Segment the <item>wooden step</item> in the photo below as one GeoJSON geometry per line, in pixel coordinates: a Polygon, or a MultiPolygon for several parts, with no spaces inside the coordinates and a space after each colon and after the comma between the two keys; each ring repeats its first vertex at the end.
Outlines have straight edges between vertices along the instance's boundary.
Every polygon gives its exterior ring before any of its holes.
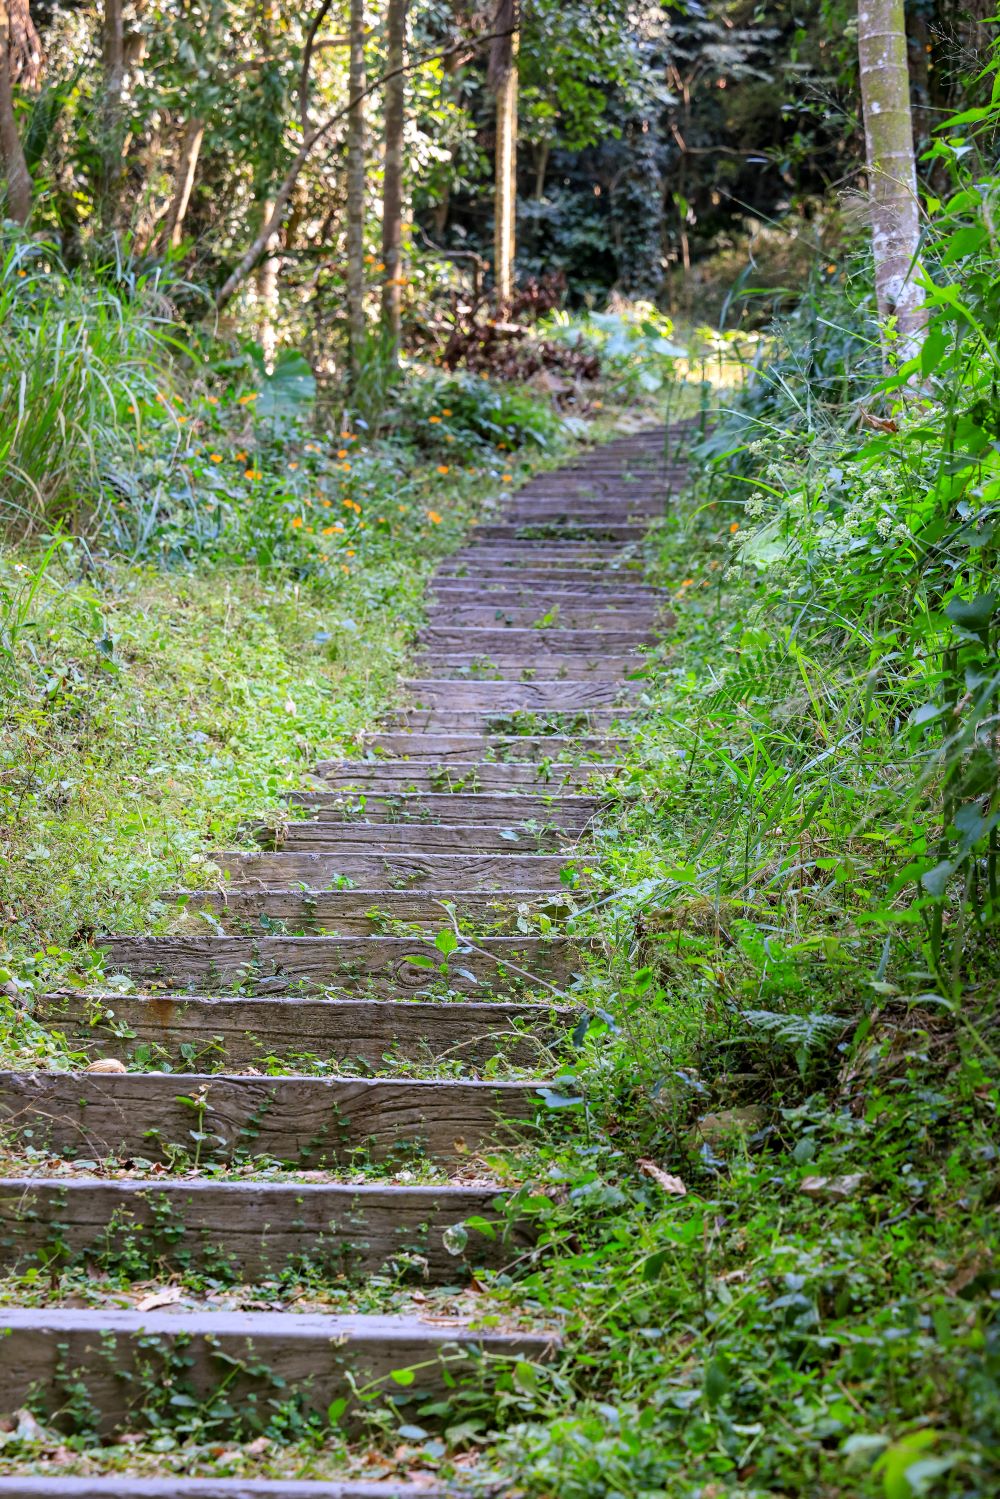
{"type": "MultiPolygon", "coordinates": [[[[613,589],[620,579],[622,588],[630,592],[640,586],[638,582],[643,576],[641,563],[633,560],[620,565],[605,564],[597,568],[581,565],[522,565],[513,557],[508,561],[467,563],[457,564],[453,573],[456,583],[465,587],[482,587],[487,590],[519,589],[546,590],[564,587],[574,591],[592,587],[613,589]]],[[[658,597],[662,590],[649,590],[658,597]]]]}
{"type": "MultiPolygon", "coordinates": [[[[234,997],[204,994],[106,994],[98,996],[59,992],[38,997],[33,1018],[96,1057],[113,1058],[145,1067],[167,1063],[177,1072],[260,1066],[273,1057],[307,1072],[313,1057],[321,1064],[362,1064],[374,1071],[384,1070],[387,1061],[427,1065],[437,1059],[479,1070],[497,1056],[517,1066],[541,1068],[579,1016],[570,1009],[495,1000],[477,1003],[317,999],[305,997],[234,997]]],[[[424,986],[434,976],[423,971],[424,986]]]]}
{"type": "Polygon", "coordinates": [[[535,657],[554,647],[561,652],[590,655],[602,646],[609,654],[632,655],[638,648],[655,644],[659,636],[650,628],[608,626],[600,631],[557,627],[543,629],[512,625],[457,623],[449,625],[431,623],[418,630],[417,641],[424,650],[468,652],[481,657],[490,656],[495,652],[518,652],[525,667],[530,667],[535,657]]]}
{"type": "Polygon", "coordinates": [[[507,544],[539,542],[610,542],[620,544],[639,544],[648,536],[647,524],[611,521],[596,518],[592,521],[582,520],[567,525],[520,523],[522,524],[484,523],[476,528],[477,540],[485,542],[493,541],[507,544]]]}
{"type": "Polygon", "coordinates": [[[180,1395],[188,1405],[219,1400],[236,1419],[250,1417],[259,1425],[258,1410],[293,1394],[303,1413],[315,1411],[325,1418],[334,1401],[346,1401],[348,1428],[365,1409],[354,1391],[364,1387],[373,1397],[398,1402],[444,1396],[467,1368],[471,1349],[495,1359],[543,1359],[554,1343],[545,1333],[487,1331],[410,1316],[341,1316],[275,1311],[155,1311],[144,1313],[104,1307],[7,1309],[0,1320],[4,1357],[0,1364],[0,1415],[8,1415],[30,1403],[39,1415],[68,1425],[67,1404],[86,1402],[88,1417],[102,1434],[149,1427],[154,1410],[169,1418],[180,1395]],[[412,1369],[415,1380],[405,1389],[391,1375],[412,1369]]]}
{"type": "Polygon", "coordinates": [[[351,822],[329,822],[318,820],[291,823],[278,838],[266,831],[260,838],[263,846],[286,851],[311,850],[335,852],[392,854],[397,851],[409,856],[448,853],[461,854],[471,848],[500,856],[571,849],[577,846],[581,833],[571,829],[526,827],[511,819],[509,826],[452,823],[368,824],[351,822]]]}
{"type": "Polygon", "coordinates": [[[227,1265],[230,1274],[249,1281],[274,1276],[307,1262],[325,1274],[356,1277],[383,1273],[412,1255],[422,1259],[421,1274],[434,1284],[460,1283],[473,1265],[496,1267],[508,1262],[528,1238],[524,1224],[506,1222],[501,1189],[497,1186],[354,1184],[292,1180],[274,1181],[163,1178],[151,1181],[40,1176],[0,1179],[0,1265],[21,1274],[34,1263],[63,1266],[85,1262],[106,1268],[124,1251],[169,1274],[190,1267],[227,1265]],[[465,1246],[448,1249],[441,1235],[472,1217],[496,1226],[493,1235],[470,1226],[465,1246]]]}
{"type": "MultiPolygon", "coordinates": [[[[54,1472],[45,1476],[0,1477],[0,1499],[445,1499],[445,1490],[434,1484],[397,1482],[392,1480],[364,1481],[236,1479],[154,1478],[113,1475],[71,1476],[54,1472]]],[[[463,1491],[448,1483],[448,1499],[460,1499],[463,1491]]]]}
{"type": "Polygon", "coordinates": [[[646,658],[638,655],[585,655],[581,652],[561,654],[555,651],[534,652],[528,661],[522,653],[494,651],[483,657],[471,652],[421,651],[412,659],[412,668],[422,678],[464,678],[491,680],[531,679],[560,680],[569,679],[627,681],[637,672],[647,670],[646,658]]]}
{"type": "Polygon", "coordinates": [[[435,793],[355,793],[335,791],[299,791],[288,793],[287,800],[291,805],[317,809],[324,820],[335,822],[395,823],[409,828],[418,823],[439,821],[517,826],[533,820],[550,825],[578,830],[586,826],[601,809],[602,798],[580,794],[541,794],[533,787],[526,792],[468,793],[455,792],[435,793]]]}
{"type": "Polygon", "coordinates": [[[315,774],[342,791],[379,787],[380,792],[391,795],[397,786],[400,792],[453,794],[510,791],[523,787],[535,795],[551,792],[553,796],[575,787],[599,784],[617,771],[618,767],[608,762],[574,765],[551,762],[522,764],[510,761],[452,761],[431,770],[418,762],[374,759],[365,761],[322,760],[315,767],[315,774]]]}
{"type": "Polygon", "coordinates": [[[590,735],[619,731],[635,713],[635,703],[628,701],[616,706],[585,707],[571,711],[530,709],[467,710],[443,708],[429,709],[410,708],[388,712],[383,719],[386,730],[394,729],[415,732],[491,734],[505,739],[515,735],[566,735],[578,732],[590,735]]]}
{"type": "Polygon", "coordinates": [[[443,600],[431,604],[427,612],[427,628],[449,628],[459,625],[508,630],[512,629],[520,631],[528,628],[536,636],[568,632],[600,633],[602,644],[606,630],[629,631],[644,634],[652,629],[660,608],[654,601],[646,604],[608,598],[574,603],[550,602],[540,595],[526,604],[509,604],[501,600],[443,600]]]}
{"type": "Polygon", "coordinates": [[[574,737],[550,735],[528,736],[507,736],[461,733],[443,734],[415,730],[377,733],[365,737],[364,745],[381,754],[434,764],[445,762],[477,762],[490,755],[486,763],[491,765],[554,760],[559,764],[572,761],[605,760],[622,749],[625,741],[619,738],[584,736],[574,737]]]}
{"type": "Polygon", "coordinates": [[[508,1141],[532,1119],[539,1099],[533,1083],[439,1080],[435,1081],[302,1076],[262,1077],[215,1074],[124,1073],[120,1074],[20,1072],[0,1072],[0,1125],[14,1138],[70,1159],[139,1158],[170,1163],[181,1149],[204,1165],[266,1158],[296,1167],[336,1169],[356,1157],[401,1164],[416,1152],[452,1168],[483,1147],[508,1141]]]}
{"type": "MultiPolygon", "coordinates": [[[[124,972],[136,979],[156,980],[172,987],[198,985],[214,989],[244,985],[267,986],[267,992],[322,986],[394,997],[425,990],[431,978],[426,968],[409,961],[415,955],[438,954],[419,937],[258,936],[110,936],[100,938],[109,972],[124,972]]],[[[553,983],[567,982],[578,966],[577,949],[564,939],[523,936],[486,937],[477,945],[482,951],[464,950],[454,953],[448,985],[459,992],[492,986],[517,984],[507,963],[553,983]]],[[[443,915],[441,928],[450,925],[443,915]]]]}
{"type": "Polygon", "coordinates": [[[220,891],[178,890],[163,893],[163,902],[180,902],[194,918],[200,910],[211,912],[224,928],[261,932],[261,916],[301,933],[328,931],[342,935],[383,935],[393,922],[421,925],[437,932],[450,921],[444,903],[453,908],[464,929],[493,934],[516,927],[520,908],[543,912],[552,920],[564,920],[574,909],[566,897],[553,890],[523,890],[509,897],[477,891],[336,890],[312,893],[278,887],[258,890],[230,889],[220,891]]]}
{"type": "Polygon", "coordinates": [[[605,603],[618,606],[655,605],[671,597],[668,591],[623,578],[618,582],[599,581],[585,582],[578,576],[570,580],[542,581],[541,585],[518,575],[505,577],[499,573],[494,577],[478,574],[474,577],[437,574],[431,582],[431,597],[438,602],[468,599],[479,601],[496,597],[514,603],[534,603],[551,600],[563,605],[600,606],[605,603]]]}
{"type": "Polygon", "coordinates": [[[560,888],[567,859],[561,854],[450,854],[394,855],[301,852],[232,852],[213,853],[213,862],[223,870],[233,884],[247,885],[254,883],[286,886],[301,883],[310,890],[327,890],[345,879],[365,888],[392,891],[425,889],[440,892],[471,890],[510,893],[560,888]]]}
{"type": "Polygon", "coordinates": [[[445,683],[432,679],[415,678],[402,681],[401,686],[416,707],[484,712],[550,710],[574,712],[592,707],[614,705],[635,684],[610,682],[547,681],[543,680],[486,682],[461,681],[445,683]]]}

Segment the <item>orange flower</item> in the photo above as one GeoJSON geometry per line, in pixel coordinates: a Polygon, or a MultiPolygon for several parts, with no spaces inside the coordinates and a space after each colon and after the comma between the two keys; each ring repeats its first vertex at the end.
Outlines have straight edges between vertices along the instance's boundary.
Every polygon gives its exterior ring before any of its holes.
{"type": "Polygon", "coordinates": [[[300,465],[294,461],[289,463],[288,467],[290,471],[296,471],[300,465]]]}
{"type": "Polygon", "coordinates": [[[322,535],[331,535],[343,531],[343,526],[339,524],[335,524],[327,527],[323,527],[322,535]]]}
{"type": "Polygon", "coordinates": [[[739,522],[733,522],[729,528],[731,534],[736,533],[740,529],[739,522]]]}
{"type": "Polygon", "coordinates": [[[218,453],[211,453],[209,456],[211,462],[216,464],[223,461],[223,456],[218,453]]]}
{"type": "Polygon", "coordinates": [[[247,453],[243,451],[235,453],[234,458],[236,462],[246,462],[247,458],[247,453]]]}
{"type": "Polygon", "coordinates": [[[448,408],[442,408],[442,416],[447,418],[452,416],[452,410],[448,408]]]}
{"type": "Polygon", "coordinates": [[[261,478],[261,471],[249,467],[244,473],[245,478],[252,481],[261,478]]]}
{"type": "Polygon", "coordinates": [[[350,432],[345,430],[346,431],[341,431],[340,436],[342,440],[351,441],[355,440],[355,435],[350,432]]]}
{"type": "Polygon", "coordinates": [[[355,556],[355,551],[352,549],[346,549],[345,554],[346,556],[351,557],[355,556]]]}
{"type": "Polygon", "coordinates": [[[441,421],[441,417],[437,415],[433,415],[428,418],[430,424],[439,424],[441,421]]]}
{"type": "Polygon", "coordinates": [[[249,394],[242,396],[238,399],[238,404],[242,406],[250,404],[258,399],[258,393],[249,393],[249,394]]]}
{"type": "Polygon", "coordinates": [[[443,475],[447,475],[449,472],[449,466],[443,464],[437,466],[437,473],[443,475]]]}
{"type": "Polygon", "coordinates": [[[505,473],[500,476],[503,483],[512,482],[512,475],[509,473],[505,473]]]}
{"type": "Polygon", "coordinates": [[[304,523],[302,517],[296,515],[291,522],[292,529],[298,529],[302,527],[304,523]]]}
{"type": "Polygon", "coordinates": [[[219,403],[218,398],[212,395],[207,395],[205,398],[208,403],[216,407],[219,403]]]}
{"type": "Polygon", "coordinates": [[[337,455],[338,459],[344,459],[348,457],[348,450],[345,448],[338,450],[337,455]]]}
{"type": "Polygon", "coordinates": [[[351,569],[345,564],[341,564],[342,571],[345,575],[349,575],[351,569]]]}
{"type": "Polygon", "coordinates": [[[332,503],[329,499],[323,499],[322,504],[323,508],[330,508],[332,503]]]}
{"type": "Polygon", "coordinates": [[[349,462],[345,462],[340,465],[342,471],[347,472],[351,472],[351,465],[349,462]]]}
{"type": "Polygon", "coordinates": [[[595,409],[602,409],[603,403],[599,400],[595,400],[592,404],[595,409]]]}
{"type": "Polygon", "coordinates": [[[434,524],[440,524],[442,520],[441,515],[432,510],[427,510],[427,518],[434,524]]]}

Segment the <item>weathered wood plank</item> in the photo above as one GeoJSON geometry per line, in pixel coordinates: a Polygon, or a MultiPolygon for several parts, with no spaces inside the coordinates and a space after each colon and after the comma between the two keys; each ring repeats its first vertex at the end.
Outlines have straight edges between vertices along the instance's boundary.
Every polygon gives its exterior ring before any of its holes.
{"type": "Polygon", "coordinates": [[[340,789],[385,787],[385,794],[392,794],[394,789],[447,794],[510,790],[526,787],[537,795],[543,791],[555,795],[575,787],[598,785],[618,769],[616,765],[604,761],[578,765],[547,761],[540,765],[508,761],[454,762],[430,770],[419,762],[374,759],[361,761],[325,760],[316,763],[315,774],[340,789]]]}
{"type": "Polygon", "coordinates": [[[37,998],[33,1017],[97,1056],[149,1063],[169,1061],[175,1070],[253,1066],[270,1057],[303,1062],[312,1056],[326,1063],[362,1062],[377,1071],[390,1053],[395,1060],[426,1063],[440,1058],[476,1069],[498,1055],[519,1066],[544,1066],[547,1052],[576,1020],[573,1011],[542,1004],[512,1003],[496,1000],[477,1003],[315,999],[297,996],[279,998],[112,993],[98,997],[60,991],[37,998]]]}
{"type": "Polygon", "coordinates": [[[529,630],[539,645],[538,636],[584,633],[591,637],[599,633],[602,641],[590,641],[590,649],[598,648],[609,631],[619,635],[632,635],[643,640],[650,636],[657,618],[657,605],[639,606],[609,599],[578,605],[551,603],[540,597],[534,604],[520,605],[496,601],[477,602],[443,601],[428,607],[426,630],[451,629],[457,626],[472,626],[496,632],[517,629],[522,643],[530,645],[530,637],[519,632],[529,630]]]}
{"type": "Polygon", "coordinates": [[[371,825],[351,822],[335,823],[317,820],[290,823],[280,837],[273,837],[267,830],[260,840],[265,847],[288,850],[309,849],[363,853],[370,850],[385,855],[397,850],[409,855],[452,853],[461,854],[470,848],[504,857],[521,853],[553,851],[577,847],[581,831],[565,828],[527,828],[512,818],[506,827],[495,824],[385,823],[371,825]]]}
{"type": "Polygon", "coordinates": [[[478,680],[508,680],[521,677],[529,681],[533,676],[549,680],[582,679],[624,681],[632,674],[643,669],[645,664],[643,656],[588,656],[581,652],[561,654],[553,650],[533,653],[527,660],[522,652],[491,651],[484,656],[469,652],[429,651],[419,651],[412,661],[412,668],[422,678],[446,678],[467,677],[478,680]]]}
{"type": "Polygon", "coordinates": [[[570,580],[525,579],[520,575],[506,577],[499,573],[495,575],[478,574],[474,577],[437,574],[431,584],[431,598],[441,601],[470,599],[476,601],[495,597],[517,603],[533,603],[550,600],[589,607],[607,603],[619,605],[655,605],[670,598],[669,591],[623,578],[618,582],[599,581],[587,582],[578,576],[570,580]]]}
{"type": "Polygon", "coordinates": [[[614,588],[616,581],[621,580],[622,586],[631,589],[642,576],[640,563],[617,565],[603,565],[597,568],[591,566],[554,563],[546,566],[535,564],[522,566],[513,559],[506,561],[468,563],[456,565],[454,575],[458,584],[471,587],[479,584],[489,588],[535,588],[562,587],[575,588],[592,586],[614,588]]]}
{"type": "MultiPolygon", "coordinates": [[[[109,971],[180,986],[195,984],[215,989],[242,984],[266,985],[270,993],[286,988],[328,986],[350,992],[359,991],[403,996],[426,989],[433,976],[409,960],[416,954],[439,955],[418,937],[258,936],[113,936],[101,937],[109,971]]],[[[505,936],[484,938],[478,945],[484,950],[456,953],[448,985],[460,993],[496,985],[517,986],[507,963],[552,982],[563,982],[579,968],[578,950],[564,938],[505,936]]],[[[443,912],[441,926],[450,925],[443,912]]]]}
{"type": "MultiPolygon", "coordinates": [[[[435,1485],[400,1483],[393,1481],[332,1481],[245,1479],[150,1478],[97,1475],[88,1477],[65,1476],[56,1472],[43,1476],[0,1477],[0,1499],[444,1499],[445,1491],[435,1485]]],[[[459,1499],[460,1493],[449,1484],[449,1499],[459,1499]]]]}
{"type": "Polygon", "coordinates": [[[386,714],[384,721],[387,730],[399,729],[420,730],[437,733],[470,733],[494,735],[501,737],[565,736],[578,730],[589,735],[625,733],[639,706],[632,698],[620,704],[602,709],[585,709],[569,712],[562,710],[488,710],[414,709],[386,714]]]}
{"type": "Polygon", "coordinates": [[[416,1149],[429,1158],[452,1166],[486,1145],[508,1140],[530,1121],[538,1101],[534,1084],[444,1080],[427,1081],[300,1076],[269,1077],[165,1073],[75,1074],[0,1072],[0,1127],[11,1136],[72,1159],[135,1158],[171,1162],[181,1148],[204,1164],[266,1158],[301,1167],[336,1169],[358,1153],[376,1162],[404,1160],[416,1149]]]}
{"type": "Polygon", "coordinates": [[[532,820],[573,829],[584,828],[603,806],[602,798],[580,794],[563,794],[557,789],[547,796],[532,788],[526,792],[514,791],[487,793],[420,793],[392,792],[388,793],[323,791],[299,791],[288,793],[287,800],[291,805],[315,808],[327,822],[394,822],[411,827],[415,821],[445,821],[451,823],[495,823],[504,827],[519,825],[532,820]]]}
{"type": "Polygon", "coordinates": [[[325,890],[345,879],[368,889],[458,891],[469,890],[513,893],[520,890],[559,889],[566,860],[562,855],[538,854],[495,855],[455,854],[392,855],[297,852],[252,853],[237,851],[213,853],[213,860],[236,884],[290,885],[300,883],[313,890],[325,890]]]}
{"type": "Polygon", "coordinates": [[[625,683],[541,681],[521,682],[469,682],[463,681],[444,683],[431,679],[407,679],[401,685],[417,707],[461,709],[483,712],[549,710],[572,712],[598,706],[612,706],[632,684],[625,683]]]}
{"type": "Polygon", "coordinates": [[[623,544],[628,543],[636,544],[642,542],[648,534],[647,524],[610,521],[595,518],[592,522],[585,519],[563,526],[549,526],[543,522],[536,525],[529,523],[518,524],[484,523],[476,528],[477,538],[484,541],[515,542],[585,541],[593,540],[623,544]]]}
{"type": "Polygon", "coordinates": [[[327,1274],[372,1275],[401,1263],[404,1257],[420,1256],[422,1274],[435,1284],[460,1281],[472,1266],[503,1266],[529,1237],[524,1225],[506,1222],[500,1187],[435,1186],[164,1178],[156,1182],[68,1177],[0,1178],[0,1265],[21,1271],[41,1259],[49,1266],[79,1263],[113,1264],[124,1248],[162,1270],[223,1263],[244,1279],[263,1279],[306,1261],[327,1274]],[[465,1247],[447,1250],[442,1239],[443,1231],[475,1216],[497,1225],[493,1237],[470,1226],[465,1247]]]}
{"type": "Polygon", "coordinates": [[[287,1401],[291,1393],[304,1411],[326,1413],[333,1400],[345,1399],[356,1417],[360,1409],[355,1389],[375,1385],[381,1398],[399,1401],[418,1392],[421,1398],[446,1394],[445,1373],[465,1368],[469,1349],[476,1348],[497,1358],[544,1358],[552,1341],[541,1333],[474,1331],[466,1324],[443,1326],[412,1316],[334,1316],[306,1313],[171,1310],[143,1313],[104,1308],[9,1309],[0,1318],[4,1357],[0,1365],[0,1414],[8,1415],[33,1400],[39,1412],[66,1424],[70,1393],[84,1392],[100,1432],[148,1426],[152,1410],[169,1413],[171,1397],[183,1393],[200,1402],[222,1397],[237,1416],[251,1415],[269,1400],[287,1401]],[[419,1373],[410,1391],[400,1391],[391,1372],[411,1367],[419,1373]]]}
{"type": "Polygon", "coordinates": [[[541,759],[563,761],[605,760],[622,749],[626,741],[621,738],[584,736],[574,737],[552,735],[508,736],[462,733],[435,733],[419,730],[403,730],[372,734],[365,739],[365,745],[382,754],[437,764],[450,761],[475,762],[489,756],[488,763],[533,762],[541,759]]]}
{"type": "Polygon", "coordinates": [[[166,902],[179,901],[192,912],[211,911],[224,928],[236,931],[260,930],[260,916],[287,924],[292,930],[306,932],[328,931],[342,935],[383,935],[393,922],[424,925],[439,931],[447,918],[443,902],[454,908],[457,920],[481,933],[497,933],[516,927],[519,906],[542,911],[553,920],[563,919],[573,911],[568,899],[555,890],[522,890],[510,896],[471,891],[336,890],[312,893],[280,888],[253,890],[242,889],[166,891],[161,898],[166,902]]]}
{"type": "Polygon", "coordinates": [[[561,652],[591,655],[601,644],[609,653],[630,655],[640,647],[655,644],[658,637],[654,630],[609,625],[600,631],[558,627],[546,629],[497,624],[460,624],[448,625],[431,623],[420,628],[416,639],[424,650],[468,652],[480,656],[488,656],[497,651],[519,652],[524,669],[533,666],[534,658],[555,647],[561,652]]]}

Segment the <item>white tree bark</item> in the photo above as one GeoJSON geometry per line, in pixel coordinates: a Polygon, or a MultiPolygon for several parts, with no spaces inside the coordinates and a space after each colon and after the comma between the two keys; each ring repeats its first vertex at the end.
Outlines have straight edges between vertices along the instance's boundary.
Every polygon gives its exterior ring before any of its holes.
{"type": "Polygon", "coordinates": [[[903,0],[859,0],[858,21],[860,75],[869,183],[876,294],[885,355],[894,353],[901,362],[917,355],[922,344],[926,322],[923,290],[917,278],[920,229],[903,0]]]}
{"type": "Polygon", "coordinates": [[[349,101],[347,139],[346,236],[345,254],[349,365],[352,379],[359,374],[366,333],[364,297],[365,287],[364,242],[366,174],[365,142],[366,82],[364,39],[364,0],[350,0],[350,36],[349,101]]]}

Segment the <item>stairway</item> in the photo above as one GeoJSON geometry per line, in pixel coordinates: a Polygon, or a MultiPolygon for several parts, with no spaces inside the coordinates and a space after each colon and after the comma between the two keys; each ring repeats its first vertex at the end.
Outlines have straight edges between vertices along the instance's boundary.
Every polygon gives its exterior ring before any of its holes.
{"type": "MultiPolygon", "coordinates": [[[[225,882],[216,890],[166,894],[191,916],[178,936],[107,938],[107,972],[129,975],[136,987],[99,997],[54,992],[38,1002],[36,1017],[103,1062],[131,1070],[0,1074],[0,1122],[28,1148],[33,1173],[0,1181],[0,1261],[6,1269],[106,1263],[125,1250],[164,1282],[177,1271],[223,1265],[230,1279],[252,1285],[297,1266],[359,1283],[406,1263],[419,1264],[423,1287],[463,1285],[477,1266],[500,1267],[523,1253],[531,1231],[505,1211],[505,1191],[484,1166],[481,1153],[519,1149],[546,1125],[542,1090],[578,1017],[579,995],[603,957],[561,933],[586,875],[589,832],[602,815],[602,791],[622,752],[641,681],[628,679],[664,624],[664,597],[643,581],[638,545],[682,471],[665,465],[662,430],[624,438],[531,481],[438,572],[406,692],[409,708],[385,715],[359,759],[319,763],[314,787],[290,797],[291,810],[313,814],[261,835],[259,852],[219,851],[225,882]],[[60,1161],[86,1162],[67,1176],[60,1161]]],[[[146,1429],[200,1403],[259,1425],[282,1400],[354,1428],[369,1399],[392,1397],[410,1409],[519,1360],[546,1359],[558,1348],[558,1328],[518,1322],[489,1326],[413,1311],[376,1314],[202,1307],[180,1302],[162,1307],[31,1305],[0,1312],[0,1418],[29,1404],[41,1418],[111,1433],[146,1429]]],[[[412,1485],[0,1477],[2,1495],[271,1494],[428,1494],[412,1485]]]]}

